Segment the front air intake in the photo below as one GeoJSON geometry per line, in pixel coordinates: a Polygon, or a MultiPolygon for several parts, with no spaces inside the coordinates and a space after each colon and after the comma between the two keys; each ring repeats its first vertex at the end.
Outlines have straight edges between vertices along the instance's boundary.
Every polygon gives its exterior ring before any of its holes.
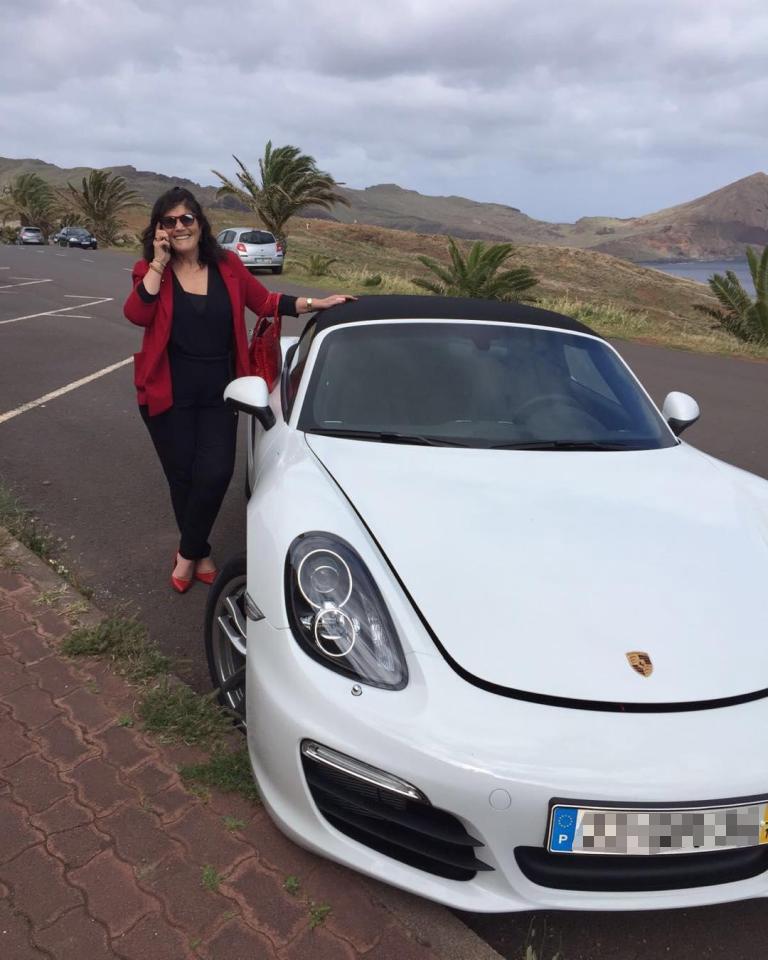
{"type": "Polygon", "coordinates": [[[370,848],[423,871],[448,879],[464,881],[473,879],[478,871],[488,871],[493,869],[475,856],[475,849],[483,846],[482,842],[471,836],[460,821],[450,813],[434,808],[419,790],[399,778],[309,741],[302,743],[302,763],[308,787],[320,812],[339,831],[370,848]]]}

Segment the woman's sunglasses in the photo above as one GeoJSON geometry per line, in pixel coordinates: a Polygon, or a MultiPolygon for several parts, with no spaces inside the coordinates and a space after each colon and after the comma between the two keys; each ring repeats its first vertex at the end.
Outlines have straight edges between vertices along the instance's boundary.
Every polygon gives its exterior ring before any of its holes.
{"type": "Polygon", "coordinates": [[[158,222],[161,227],[166,230],[170,230],[175,228],[177,221],[184,227],[191,227],[196,221],[196,216],[191,213],[186,213],[177,217],[175,216],[164,216],[159,218],[158,222]]]}

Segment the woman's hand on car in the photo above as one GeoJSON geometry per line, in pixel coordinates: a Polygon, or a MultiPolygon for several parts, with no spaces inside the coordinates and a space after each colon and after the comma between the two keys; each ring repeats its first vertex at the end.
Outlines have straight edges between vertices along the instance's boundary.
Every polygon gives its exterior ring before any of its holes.
{"type": "Polygon", "coordinates": [[[324,298],[312,298],[312,309],[317,310],[323,310],[350,301],[354,301],[359,298],[349,295],[330,295],[324,298]]]}

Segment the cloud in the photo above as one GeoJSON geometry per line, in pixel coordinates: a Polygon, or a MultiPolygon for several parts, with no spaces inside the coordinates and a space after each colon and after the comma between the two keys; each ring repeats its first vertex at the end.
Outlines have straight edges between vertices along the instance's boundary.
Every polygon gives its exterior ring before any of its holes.
{"type": "Polygon", "coordinates": [[[34,156],[63,165],[130,164],[211,183],[210,167],[232,171],[232,152],[253,166],[266,141],[297,144],[339,179],[357,187],[390,180],[428,193],[448,192],[507,203],[547,219],[571,219],[590,213],[639,214],[707,191],[760,168],[768,154],[767,83],[763,66],[768,35],[768,13],[751,0],[715,3],[710,0],[536,0],[390,0],[385,4],[296,0],[289,6],[245,4],[214,9],[206,1],[192,0],[168,10],[148,0],[25,0],[0,38],[0,134],[4,154],[34,156]]]}

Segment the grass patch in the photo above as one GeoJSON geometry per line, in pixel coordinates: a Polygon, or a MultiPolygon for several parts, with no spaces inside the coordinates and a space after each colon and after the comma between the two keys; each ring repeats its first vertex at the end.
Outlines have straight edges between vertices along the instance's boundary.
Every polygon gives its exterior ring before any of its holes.
{"type": "Polygon", "coordinates": [[[62,642],[61,651],[70,656],[106,656],[119,673],[129,679],[138,682],[150,679],[168,670],[171,661],[156,646],[148,640],[146,628],[134,619],[114,614],[93,627],[78,627],[62,642]]]}
{"type": "Polygon", "coordinates": [[[63,599],[67,592],[67,587],[64,583],[56,587],[41,592],[34,602],[37,605],[53,606],[57,605],[59,601],[63,599]]]}
{"type": "Polygon", "coordinates": [[[221,882],[223,878],[215,869],[212,865],[205,865],[202,870],[201,881],[203,888],[209,891],[214,892],[218,891],[221,882]]]}
{"type": "Polygon", "coordinates": [[[62,615],[72,624],[76,624],[79,618],[89,610],[88,602],[82,599],[78,599],[68,604],[61,611],[62,615]]]}
{"type": "Polygon", "coordinates": [[[210,790],[206,787],[200,784],[193,783],[193,784],[188,785],[188,790],[191,794],[199,799],[202,803],[207,805],[210,800],[210,790]]]}
{"type": "Polygon", "coordinates": [[[300,887],[300,880],[294,875],[288,875],[283,882],[283,887],[290,895],[295,896],[299,893],[300,887]]]}
{"type": "Polygon", "coordinates": [[[311,903],[309,909],[309,922],[310,928],[314,929],[324,923],[332,908],[326,904],[319,904],[311,903]]]}
{"type": "Polygon", "coordinates": [[[768,356],[768,349],[758,344],[746,344],[722,331],[705,327],[689,328],[683,323],[660,319],[639,308],[626,307],[614,302],[602,303],[590,303],[568,297],[538,299],[536,305],[574,318],[589,326],[603,336],[629,340],[654,342],[660,345],[699,352],[761,359],[768,356]]]}
{"type": "Polygon", "coordinates": [[[246,826],[246,822],[237,818],[229,816],[224,816],[222,820],[226,829],[231,832],[240,831],[246,826]]]}
{"type": "Polygon", "coordinates": [[[254,781],[247,748],[244,746],[234,751],[215,753],[206,763],[182,766],[179,772],[185,782],[201,784],[208,787],[214,787],[224,792],[237,794],[252,802],[260,801],[258,789],[254,781]]]}
{"type": "Polygon", "coordinates": [[[148,731],[159,734],[165,742],[182,742],[189,745],[197,744],[210,746],[220,741],[231,728],[231,721],[215,701],[216,695],[215,691],[205,696],[200,696],[183,684],[171,682],[167,674],[154,686],[146,691],[139,705],[138,711],[148,731]]]}
{"type": "Polygon", "coordinates": [[[21,542],[35,554],[48,562],[53,558],[55,541],[53,537],[39,525],[39,520],[27,509],[23,507],[11,490],[4,483],[0,482],[0,525],[6,528],[13,537],[21,542]]]}

